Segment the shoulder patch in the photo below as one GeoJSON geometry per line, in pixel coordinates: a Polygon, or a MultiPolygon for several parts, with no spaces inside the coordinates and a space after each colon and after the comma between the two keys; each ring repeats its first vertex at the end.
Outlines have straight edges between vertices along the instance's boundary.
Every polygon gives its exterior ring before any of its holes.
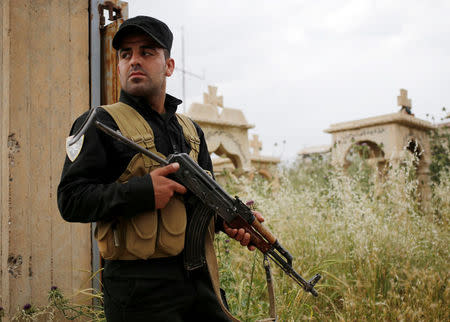
{"type": "Polygon", "coordinates": [[[72,145],[70,147],[68,143],[73,137],[73,135],[66,138],[66,152],[69,159],[70,159],[73,163],[80,153],[83,145],[84,139],[84,135],[82,135],[79,140],[72,145]]]}

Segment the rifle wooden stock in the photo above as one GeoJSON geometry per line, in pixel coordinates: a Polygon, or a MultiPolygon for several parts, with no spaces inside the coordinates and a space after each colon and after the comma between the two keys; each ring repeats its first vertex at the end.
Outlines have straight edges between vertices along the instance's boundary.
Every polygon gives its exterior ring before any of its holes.
{"type": "MultiPolygon", "coordinates": [[[[243,228],[246,232],[250,234],[250,243],[260,250],[261,252],[266,253],[272,248],[271,244],[270,244],[262,238],[260,234],[257,233],[260,231],[255,230],[252,225],[250,225],[244,220],[240,217],[239,216],[231,222],[227,223],[229,227],[238,229],[243,228]]],[[[254,220],[257,221],[257,219],[254,220]]]]}
{"type": "Polygon", "coordinates": [[[259,222],[257,218],[256,217],[252,225],[252,227],[253,227],[268,241],[271,245],[276,243],[277,239],[276,238],[264,225],[259,222]]]}

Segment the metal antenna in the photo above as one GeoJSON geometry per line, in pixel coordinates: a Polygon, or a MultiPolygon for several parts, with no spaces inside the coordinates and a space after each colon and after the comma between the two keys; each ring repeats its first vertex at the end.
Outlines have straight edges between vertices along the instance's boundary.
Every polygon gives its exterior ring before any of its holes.
{"type": "Polygon", "coordinates": [[[185,71],[184,71],[186,68],[185,63],[185,55],[184,36],[184,26],[182,26],[181,28],[182,52],[182,66],[183,70],[182,77],[182,86],[183,104],[183,112],[186,113],[186,101],[185,82],[185,71]]]}
{"type": "Polygon", "coordinates": [[[201,80],[205,79],[204,73],[203,71],[203,76],[198,75],[193,73],[186,70],[185,60],[185,56],[184,35],[184,26],[182,26],[181,29],[181,36],[182,46],[181,50],[182,54],[182,68],[177,68],[176,66],[175,70],[181,71],[182,75],[182,87],[183,107],[183,112],[186,113],[186,91],[185,78],[186,74],[190,76],[195,77],[201,80]]]}

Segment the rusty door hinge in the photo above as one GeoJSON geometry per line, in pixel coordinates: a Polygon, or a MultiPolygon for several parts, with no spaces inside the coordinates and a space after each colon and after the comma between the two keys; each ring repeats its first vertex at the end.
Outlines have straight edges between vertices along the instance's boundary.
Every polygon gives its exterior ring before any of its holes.
{"type": "Polygon", "coordinates": [[[100,17],[100,29],[104,29],[106,22],[104,14],[104,10],[108,10],[108,20],[110,21],[114,21],[119,19],[122,18],[122,11],[121,7],[115,4],[114,2],[110,1],[105,1],[104,3],[100,4],[99,3],[98,9],[100,17]]]}

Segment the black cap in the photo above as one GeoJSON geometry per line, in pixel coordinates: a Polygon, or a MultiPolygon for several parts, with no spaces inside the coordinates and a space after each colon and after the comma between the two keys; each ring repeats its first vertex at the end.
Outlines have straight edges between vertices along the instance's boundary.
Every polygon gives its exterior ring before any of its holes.
{"type": "Polygon", "coordinates": [[[113,39],[112,46],[118,51],[122,38],[130,32],[138,30],[143,32],[152,38],[163,48],[167,49],[170,53],[172,45],[173,39],[173,35],[167,25],[161,21],[155,18],[147,16],[137,16],[124,21],[119,28],[113,39]]]}

